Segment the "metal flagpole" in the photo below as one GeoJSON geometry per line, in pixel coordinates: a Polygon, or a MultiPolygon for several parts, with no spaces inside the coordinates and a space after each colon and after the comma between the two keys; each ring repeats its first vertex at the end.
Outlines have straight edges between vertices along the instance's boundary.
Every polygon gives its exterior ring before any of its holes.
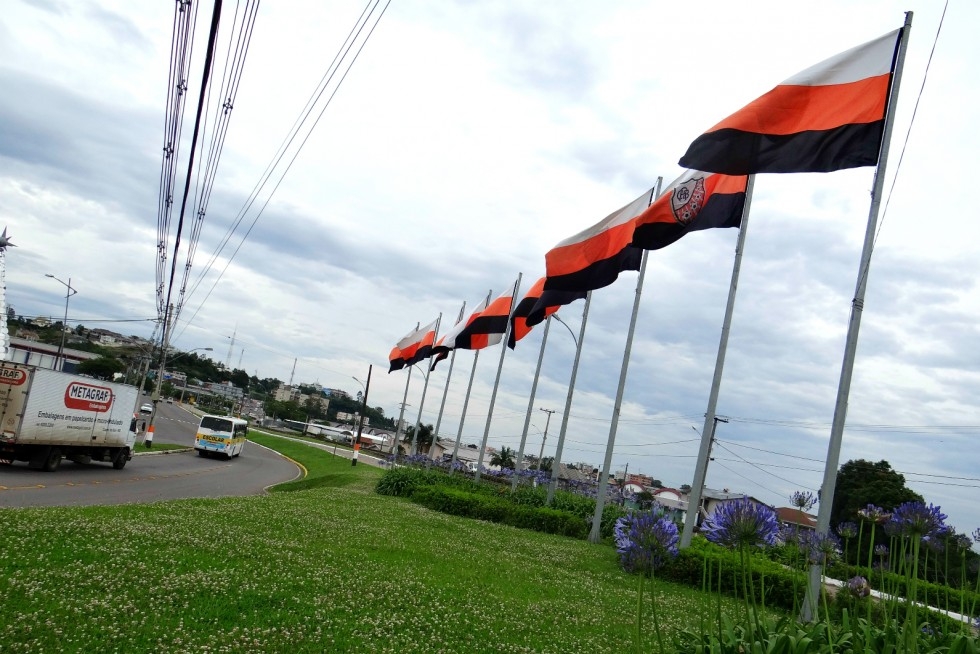
{"type": "Polygon", "coordinates": [[[454,446],[450,467],[450,472],[453,472],[457,458],[467,409],[471,391],[475,375],[475,371],[480,350],[475,350],[474,357],[470,377],[460,419],[457,436],[454,446]]]}
{"type": "MultiPolygon", "coordinates": [[[[417,441],[422,418],[422,413],[431,371],[431,367],[426,362],[426,366],[425,383],[424,381],[422,396],[420,401],[418,417],[413,433],[410,452],[413,456],[417,451],[417,441]]],[[[436,322],[435,334],[438,334],[441,321],[441,311],[436,322]]]]}
{"type": "MultiPolygon", "coordinates": [[[[400,449],[400,445],[404,413],[406,406],[407,396],[409,388],[412,370],[412,366],[409,366],[405,389],[402,402],[400,408],[399,418],[396,427],[396,432],[392,449],[392,465],[394,466],[397,462],[398,450],[400,449]]],[[[416,323],[416,331],[420,330],[420,322],[416,323]]],[[[295,369],[295,360],[294,362],[294,371],[295,369]]]]}
{"type": "Polygon", "coordinates": [[[408,372],[405,389],[401,405],[398,422],[396,428],[396,432],[392,450],[392,466],[398,461],[397,460],[399,445],[401,438],[403,421],[410,381],[413,368],[414,367],[410,366],[408,372]]]}
{"type": "MultiPolygon", "coordinates": [[[[899,90],[912,20],[913,12],[907,12],[897,53],[894,77],[887,108],[878,163],[875,174],[868,220],[850,315],[837,397],[820,495],[816,530],[818,534],[828,534],[830,527],[830,518],[835,492],[837,472],[851,381],[876,229],[884,182],[884,177],[899,90]]],[[[808,621],[816,621],[821,579],[820,565],[811,564],[806,599],[803,608],[803,618],[808,621]]]]}
{"type": "Polygon", "coordinates": [[[690,545],[699,514],[714,430],[714,421],[732,318],[750,212],[750,208],[754,187],[755,175],[750,175],[747,182],[744,205],[737,240],[730,286],[713,376],[703,428],[701,432],[701,440],[695,472],[688,501],[688,507],[683,532],[678,545],[683,548],[690,545]]]}
{"type": "Polygon", "coordinates": [[[507,341],[511,328],[511,322],[509,319],[514,307],[515,300],[518,294],[523,273],[519,273],[516,281],[513,287],[511,299],[507,314],[507,321],[505,331],[502,337],[500,354],[494,387],[491,396],[486,424],[474,478],[476,481],[480,481],[482,467],[491,424],[496,395],[499,387],[499,383],[501,375],[503,363],[507,348],[507,341]]]}
{"type": "Polygon", "coordinates": [[[516,490],[519,482],[519,475],[523,464],[525,447],[538,383],[551,320],[551,315],[545,320],[545,324],[537,362],[536,370],[530,391],[528,406],[519,448],[515,464],[515,469],[512,481],[512,491],[516,490]]]}
{"type": "Polygon", "coordinates": [[[584,338],[585,331],[591,299],[592,292],[590,290],[586,296],[581,322],[579,337],[576,342],[576,352],[573,363],[566,400],[565,408],[555,455],[552,465],[552,474],[546,497],[546,505],[551,506],[558,483],[560,466],[564,442],[568,424],[574,389],[584,338]]]}
{"type": "MultiPolygon", "coordinates": [[[[596,501],[596,507],[588,540],[592,543],[598,543],[601,537],[600,532],[601,520],[608,483],[608,478],[615,441],[627,373],[632,342],[638,315],[639,306],[649,250],[643,250],[635,294],[634,304],[630,321],[619,382],[613,410],[603,468],[600,478],[596,501]]],[[[650,204],[661,195],[662,177],[658,177],[655,192],[651,194],[650,204]]]]}
{"type": "Polygon", "coordinates": [[[592,526],[588,539],[592,543],[597,543],[601,540],[600,531],[601,521],[608,484],[608,478],[615,441],[627,373],[632,341],[637,320],[639,305],[648,257],[648,250],[643,251],[640,269],[635,294],[634,304],[624,352],[623,362],[614,405],[604,462],[597,493],[595,513],[593,517],[592,526]]]}
{"type": "MultiPolygon", "coordinates": [[[[475,374],[476,367],[480,350],[475,350],[471,373],[465,397],[457,435],[450,464],[450,473],[453,473],[459,449],[465,418],[475,374]]],[[[489,306],[491,295],[492,297],[492,288],[488,292],[485,305],[489,306]]]]}
{"type": "MultiPolygon", "coordinates": [[[[433,436],[433,445],[438,444],[439,433],[445,407],[450,382],[453,370],[456,351],[454,348],[450,355],[450,362],[439,411],[433,436]]],[[[465,300],[458,315],[457,324],[462,320],[465,309],[465,300]]],[[[436,447],[429,448],[434,462],[435,459],[436,447]]]]}

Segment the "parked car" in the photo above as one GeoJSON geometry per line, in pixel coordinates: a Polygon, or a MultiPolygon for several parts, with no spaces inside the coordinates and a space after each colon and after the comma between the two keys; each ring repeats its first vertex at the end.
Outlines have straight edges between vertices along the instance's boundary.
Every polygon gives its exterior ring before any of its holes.
{"type": "Polygon", "coordinates": [[[144,403],[140,408],[140,413],[145,414],[152,414],[153,410],[152,404],[148,403],[144,403]]]}

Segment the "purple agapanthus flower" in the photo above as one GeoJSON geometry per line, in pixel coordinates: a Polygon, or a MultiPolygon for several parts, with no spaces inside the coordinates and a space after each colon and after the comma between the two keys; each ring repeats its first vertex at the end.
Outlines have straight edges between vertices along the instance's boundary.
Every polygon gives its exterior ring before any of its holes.
{"type": "Polygon", "coordinates": [[[807,511],[813,507],[817,502],[817,498],[810,491],[796,491],[790,496],[791,504],[795,507],[802,511],[807,511]]]}
{"type": "Polygon", "coordinates": [[[858,527],[855,522],[848,521],[838,524],[837,531],[840,536],[845,539],[849,539],[855,537],[858,533],[858,527]]]}
{"type": "Polygon", "coordinates": [[[880,524],[885,524],[891,518],[891,514],[886,511],[882,508],[870,503],[863,509],[859,509],[857,513],[862,519],[880,524]]]}
{"type": "Polygon", "coordinates": [[[780,527],[775,511],[771,508],[744,497],[740,499],[724,502],[703,522],[702,531],[708,540],[727,547],[734,548],[770,546],[777,544],[780,533],[780,527]]]}
{"type": "Polygon", "coordinates": [[[936,553],[942,553],[945,549],[944,541],[939,537],[927,535],[927,536],[922,537],[922,544],[929,548],[931,550],[936,553]]]}
{"type": "Polygon", "coordinates": [[[877,556],[882,558],[887,556],[889,552],[888,546],[883,544],[879,544],[874,547],[874,554],[877,556]]]}
{"type": "Polygon", "coordinates": [[[638,512],[619,518],[614,525],[614,538],[621,565],[627,571],[649,574],[662,566],[669,559],[677,556],[679,535],[677,525],[664,515],[662,511],[655,509],[650,511],[638,512]]]}
{"type": "Polygon", "coordinates": [[[808,555],[811,563],[823,565],[827,563],[838,555],[840,550],[840,540],[832,533],[820,534],[812,533],[808,540],[808,555]]]}
{"type": "Polygon", "coordinates": [[[782,526],[779,537],[782,542],[786,544],[795,544],[799,542],[800,534],[799,526],[794,524],[786,524],[782,526]]]}
{"type": "Polygon", "coordinates": [[[847,589],[854,597],[861,598],[868,597],[871,592],[871,587],[867,580],[863,577],[859,576],[855,576],[847,582],[847,589]]]}
{"type": "Polygon", "coordinates": [[[972,536],[975,542],[979,544],[980,544],[980,528],[978,528],[973,532],[972,536]]]}
{"type": "Polygon", "coordinates": [[[941,512],[940,507],[930,504],[928,506],[921,502],[916,501],[903,503],[894,510],[890,522],[896,526],[901,535],[913,537],[939,537],[948,533],[949,528],[945,523],[947,516],[941,512]]]}

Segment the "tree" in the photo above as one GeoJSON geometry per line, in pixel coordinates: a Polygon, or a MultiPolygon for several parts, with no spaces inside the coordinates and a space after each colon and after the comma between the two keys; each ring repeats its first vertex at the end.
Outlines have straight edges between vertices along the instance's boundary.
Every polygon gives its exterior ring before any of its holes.
{"type": "Polygon", "coordinates": [[[683,484],[678,488],[681,492],[686,494],[690,493],[692,489],[691,485],[687,484],[683,484]]]}
{"type": "MultiPolygon", "coordinates": [[[[417,452],[428,452],[433,439],[434,429],[433,425],[420,424],[418,435],[416,442],[417,452]]],[[[408,426],[403,434],[403,442],[411,443],[413,435],[415,434],[415,426],[408,426]]]]}
{"type": "Polygon", "coordinates": [[[233,385],[241,389],[247,388],[249,384],[249,377],[246,371],[238,369],[232,370],[229,380],[233,385]]]}
{"type": "Polygon", "coordinates": [[[540,460],[539,464],[539,468],[541,471],[552,472],[552,466],[554,461],[554,457],[550,456],[548,457],[544,457],[540,460]]]}
{"type": "Polygon", "coordinates": [[[858,520],[857,511],[871,503],[888,511],[907,501],[923,501],[922,496],[906,487],[904,476],[892,469],[889,463],[884,460],[874,463],[862,459],[849,461],[842,465],[838,471],[831,515],[831,527],[835,527],[842,522],[858,520]]]}
{"type": "Polygon", "coordinates": [[[115,373],[120,373],[125,369],[125,365],[117,359],[110,357],[98,357],[98,358],[86,360],[78,364],[76,369],[79,374],[89,375],[100,380],[111,381],[115,373]]]}
{"type": "Polygon", "coordinates": [[[508,447],[502,447],[500,451],[496,452],[490,457],[490,466],[497,466],[502,469],[515,469],[515,458],[516,452],[508,447]]]}

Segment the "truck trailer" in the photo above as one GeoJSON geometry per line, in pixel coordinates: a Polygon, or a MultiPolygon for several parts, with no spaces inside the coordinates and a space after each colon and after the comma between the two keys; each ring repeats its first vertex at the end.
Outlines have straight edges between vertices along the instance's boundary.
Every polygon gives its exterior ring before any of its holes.
{"type": "Polygon", "coordinates": [[[94,461],[111,462],[114,469],[123,469],[132,456],[136,437],[136,423],[134,412],[138,396],[137,387],[21,364],[0,361],[0,463],[27,462],[30,468],[53,472],[58,469],[63,458],[84,464],[94,461]]]}

